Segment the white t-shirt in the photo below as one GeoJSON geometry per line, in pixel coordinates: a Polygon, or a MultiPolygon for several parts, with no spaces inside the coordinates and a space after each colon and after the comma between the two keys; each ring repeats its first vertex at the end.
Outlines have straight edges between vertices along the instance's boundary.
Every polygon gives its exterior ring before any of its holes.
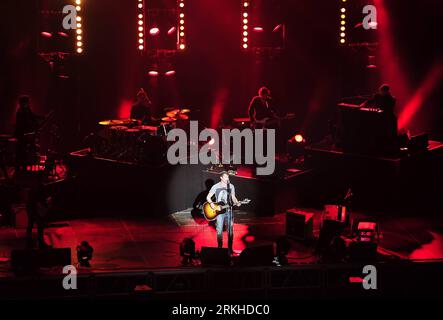
{"type": "MultiPolygon", "coordinates": [[[[218,184],[213,185],[209,192],[210,195],[215,194],[216,202],[224,202],[225,204],[229,203],[227,201],[228,191],[226,187],[226,186],[223,185],[222,182],[216,183],[218,184]]],[[[230,184],[231,194],[231,198],[234,194],[235,196],[235,188],[233,184],[230,184]]]]}

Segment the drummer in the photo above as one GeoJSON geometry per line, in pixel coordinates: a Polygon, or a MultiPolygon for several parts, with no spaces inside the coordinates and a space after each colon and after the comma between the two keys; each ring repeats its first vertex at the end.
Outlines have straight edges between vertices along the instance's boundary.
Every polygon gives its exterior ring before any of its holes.
{"type": "Polygon", "coordinates": [[[131,111],[130,118],[138,121],[138,125],[149,125],[153,123],[151,108],[152,108],[152,104],[146,92],[141,88],[137,94],[136,103],[132,106],[131,111]]]}

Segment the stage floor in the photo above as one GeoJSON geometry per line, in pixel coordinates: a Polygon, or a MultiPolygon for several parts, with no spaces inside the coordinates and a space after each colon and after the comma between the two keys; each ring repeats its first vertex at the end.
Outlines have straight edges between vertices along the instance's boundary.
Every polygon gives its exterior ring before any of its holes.
{"type": "MultiPolygon", "coordinates": [[[[173,268],[180,267],[179,245],[183,238],[190,237],[195,240],[198,251],[203,246],[216,246],[216,233],[214,227],[202,220],[193,218],[189,210],[173,214],[166,218],[143,218],[139,217],[123,218],[115,217],[84,219],[54,222],[46,230],[45,236],[47,241],[55,247],[70,247],[72,251],[72,261],[76,264],[75,248],[81,241],[86,240],[94,247],[94,254],[91,269],[79,272],[101,272],[173,268]]],[[[389,258],[399,259],[443,259],[443,217],[418,217],[404,217],[383,215],[378,217],[382,234],[379,243],[379,253],[389,258]]],[[[279,214],[272,217],[257,217],[245,212],[236,211],[234,230],[235,234],[234,251],[238,254],[246,247],[269,242],[284,234],[285,226],[285,214],[279,214]]],[[[25,229],[17,229],[2,227],[0,234],[0,277],[12,277],[7,260],[10,256],[11,250],[25,247],[25,229]]],[[[292,241],[292,249],[288,256],[290,264],[307,263],[316,263],[318,258],[313,255],[314,244],[307,245],[300,242],[292,241]]],[[[317,210],[303,209],[314,212],[314,232],[318,233],[321,211],[317,210]]],[[[354,213],[355,217],[363,218],[363,214],[354,213]]],[[[224,241],[226,246],[226,231],[224,241]]]]}

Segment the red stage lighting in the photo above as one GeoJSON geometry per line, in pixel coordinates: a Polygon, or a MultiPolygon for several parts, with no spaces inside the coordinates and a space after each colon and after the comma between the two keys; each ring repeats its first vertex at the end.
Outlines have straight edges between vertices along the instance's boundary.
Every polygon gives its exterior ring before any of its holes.
{"type": "Polygon", "coordinates": [[[149,30],[149,32],[152,36],[156,36],[160,33],[160,29],[156,27],[152,28],[149,30]]]}
{"type": "Polygon", "coordinates": [[[278,24],[273,30],[273,32],[275,32],[279,31],[282,27],[283,25],[282,24],[278,24]]]}
{"type": "Polygon", "coordinates": [[[263,32],[264,30],[264,28],[262,27],[255,27],[252,29],[256,32],[263,32]]]}
{"type": "Polygon", "coordinates": [[[295,135],[293,139],[294,139],[295,142],[300,143],[304,142],[305,141],[304,137],[300,134],[296,134],[298,135],[295,135]]]}
{"type": "Polygon", "coordinates": [[[144,13],[144,0],[138,0],[138,6],[137,4],[138,9],[137,11],[138,25],[137,23],[138,36],[137,38],[138,48],[140,51],[144,50],[145,46],[143,45],[145,41],[144,40],[144,23],[145,25],[144,18],[145,20],[144,13]]]}
{"type": "Polygon", "coordinates": [[[47,38],[51,38],[52,37],[52,33],[48,32],[41,32],[41,36],[47,38]]]}
{"type": "Polygon", "coordinates": [[[167,34],[169,35],[173,35],[176,30],[176,27],[172,27],[168,30],[167,34]]]}
{"type": "Polygon", "coordinates": [[[176,74],[176,71],[174,70],[169,70],[171,71],[167,71],[165,74],[165,76],[172,76],[176,74]]]}
{"type": "Polygon", "coordinates": [[[58,32],[58,35],[62,37],[66,37],[65,38],[69,37],[69,35],[67,33],[63,32],[58,32]]]}
{"type": "Polygon", "coordinates": [[[151,70],[153,71],[150,71],[148,72],[149,76],[156,77],[160,74],[159,73],[158,71],[151,70]]]}

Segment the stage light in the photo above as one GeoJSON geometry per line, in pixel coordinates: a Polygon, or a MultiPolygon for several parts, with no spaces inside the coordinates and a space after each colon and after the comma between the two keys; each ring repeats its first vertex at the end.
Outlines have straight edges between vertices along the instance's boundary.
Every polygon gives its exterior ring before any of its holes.
{"type": "Polygon", "coordinates": [[[180,255],[183,259],[182,260],[182,264],[187,265],[192,262],[192,259],[196,258],[195,242],[190,238],[184,238],[180,245],[179,249],[180,255]]]}
{"type": "Polygon", "coordinates": [[[362,242],[374,242],[378,236],[378,226],[376,222],[369,222],[361,221],[358,223],[357,230],[357,241],[362,242]]]}
{"type": "Polygon", "coordinates": [[[298,134],[294,136],[294,141],[298,143],[301,143],[305,141],[304,138],[301,134],[298,134]]]}
{"type": "Polygon", "coordinates": [[[248,25],[249,21],[248,19],[249,15],[248,11],[249,5],[249,1],[243,1],[243,8],[241,13],[242,25],[242,33],[243,37],[242,46],[243,49],[247,49],[248,47],[247,43],[248,41],[248,33],[245,31],[248,30],[248,25]]]}
{"type": "Polygon", "coordinates": [[[63,32],[58,32],[58,35],[62,37],[66,37],[65,38],[69,37],[69,35],[67,33],[63,32]]]}
{"type": "Polygon", "coordinates": [[[252,29],[256,32],[263,32],[264,30],[264,28],[260,27],[255,27],[252,29]]]}
{"type": "Polygon", "coordinates": [[[47,38],[51,38],[52,37],[52,33],[48,32],[41,32],[41,36],[47,38]]]}
{"type": "Polygon", "coordinates": [[[176,31],[176,27],[172,27],[168,30],[167,34],[170,35],[174,35],[172,34],[176,31]]]}
{"type": "Polygon", "coordinates": [[[273,30],[273,32],[276,32],[282,28],[282,24],[278,24],[273,30]]]}
{"type": "MultiPolygon", "coordinates": [[[[339,34],[340,44],[345,44],[346,42],[346,35],[344,32],[346,28],[345,29],[346,21],[346,16],[345,11],[346,13],[346,9],[345,7],[341,7],[340,10],[340,32],[339,34]]],[[[343,3],[345,2],[347,2],[342,0],[343,3]]],[[[341,4],[343,5],[345,4],[341,4]]]]}
{"type": "Polygon", "coordinates": [[[165,76],[172,76],[176,74],[176,71],[174,70],[169,70],[171,71],[167,71],[165,74],[165,76]]]}
{"type": "Polygon", "coordinates": [[[151,70],[153,71],[149,71],[148,74],[153,77],[157,77],[159,74],[159,72],[157,71],[151,70]]]}
{"type": "Polygon", "coordinates": [[[142,51],[146,47],[142,44],[144,44],[144,33],[145,35],[144,28],[145,23],[144,8],[144,0],[138,0],[138,6],[137,4],[138,10],[137,9],[138,27],[137,26],[138,33],[138,38],[137,36],[138,42],[137,40],[138,46],[138,50],[142,51]]]}
{"type": "Polygon", "coordinates": [[[86,241],[82,241],[80,245],[77,246],[77,255],[78,263],[83,267],[90,267],[90,260],[92,260],[93,252],[94,250],[92,246],[86,241]]]}
{"type": "Polygon", "coordinates": [[[152,28],[149,30],[150,35],[155,36],[156,36],[160,33],[160,29],[156,27],[152,28]]]}
{"type": "Polygon", "coordinates": [[[75,44],[76,52],[79,54],[83,53],[83,42],[78,40],[84,40],[83,39],[82,33],[83,35],[82,25],[82,18],[78,13],[82,8],[82,4],[81,0],[77,0],[75,1],[77,13],[76,22],[76,35],[77,33],[76,42],[76,46],[75,44]]]}
{"type": "Polygon", "coordinates": [[[178,21],[177,26],[179,26],[180,33],[178,33],[177,42],[177,47],[179,50],[183,50],[186,48],[185,29],[184,24],[185,26],[185,16],[184,9],[185,3],[184,5],[184,0],[179,0],[179,4],[177,12],[178,12],[178,21]]]}

